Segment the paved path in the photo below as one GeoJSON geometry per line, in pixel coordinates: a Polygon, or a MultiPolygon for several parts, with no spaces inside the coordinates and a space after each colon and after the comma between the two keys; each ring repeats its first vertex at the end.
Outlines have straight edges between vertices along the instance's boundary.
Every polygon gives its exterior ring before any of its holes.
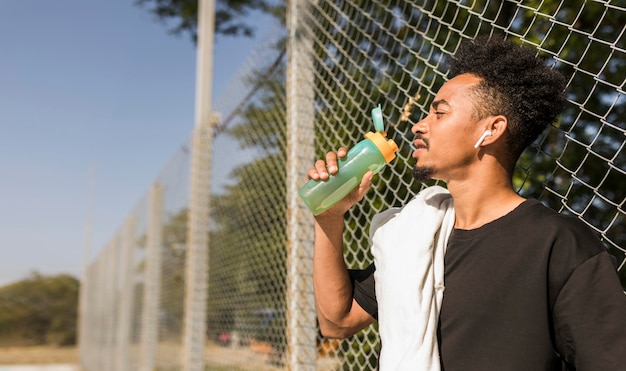
{"type": "Polygon", "coordinates": [[[78,371],[79,369],[77,366],[68,364],[53,364],[51,365],[0,365],[0,371],[78,371]]]}

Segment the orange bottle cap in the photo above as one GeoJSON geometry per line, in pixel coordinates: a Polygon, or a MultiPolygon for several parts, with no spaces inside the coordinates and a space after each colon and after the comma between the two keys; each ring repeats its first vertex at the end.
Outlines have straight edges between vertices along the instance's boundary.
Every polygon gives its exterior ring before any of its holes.
{"type": "Polygon", "coordinates": [[[368,139],[374,143],[383,156],[386,162],[388,163],[396,157],[395,153],[398,149],[397,145],[392,139],[386,140],[386,133],[382,132],[369,132],[365,134],[365,138],[368,139]]]}

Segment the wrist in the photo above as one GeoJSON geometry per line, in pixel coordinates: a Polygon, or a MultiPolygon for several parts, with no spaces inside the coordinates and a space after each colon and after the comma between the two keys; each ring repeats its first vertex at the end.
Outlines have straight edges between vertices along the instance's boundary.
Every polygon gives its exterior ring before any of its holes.
{"type": "Polygon", "coordinates": [[[314,216],[315,221],[319,224],[335,223],[338,221],[343,221],[344,217],[345,211],[335,210],[335,207],[325,211],[324,212],[314,216]]]}

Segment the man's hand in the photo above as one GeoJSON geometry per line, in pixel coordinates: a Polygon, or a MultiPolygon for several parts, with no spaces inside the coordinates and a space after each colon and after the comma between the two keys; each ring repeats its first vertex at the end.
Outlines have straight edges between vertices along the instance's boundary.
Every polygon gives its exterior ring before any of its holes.
{"type": "MultiPolygon", "coordinates": [[[[328,210],[315,218],[323,218],[329,216],[341,216],[355,204],[363,198],[371,186],[373,172],[368,171],[363,177],[360,184],[343,199],[328,210]]],[[[348,151],[346,147],[340,147],[336,153],[331,151],[326,154],[325,160],[320,159],[315,162],[314,168],[311,168],[307,171],[306,180],[311,179],[325,181],[329,179],[330,175],[336,174],[339,170],[338,163],[338,159],[345,157],[348,151]]]]}

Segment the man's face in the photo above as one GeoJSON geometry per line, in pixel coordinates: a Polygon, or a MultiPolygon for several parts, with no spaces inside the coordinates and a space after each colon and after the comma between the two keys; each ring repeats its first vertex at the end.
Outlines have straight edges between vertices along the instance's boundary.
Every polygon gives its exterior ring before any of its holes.
{"type": "Polygon", "coordinates": [[[425,181],[431,179],[437,179],[447,181],[464,176],[469,170],[469,166],[476,158],[476,150],[472,147],[484,130],[478,123],[475,113],[475,102],[471,90],[480,82],[480,78],[467,74],[463,74],[453,78],[443,85],[431,103],[429,114],[411,128],[415,136],[414,145],[415,149],[412,156],[417,161],[412,175],[419,181],[425,181]]]}

